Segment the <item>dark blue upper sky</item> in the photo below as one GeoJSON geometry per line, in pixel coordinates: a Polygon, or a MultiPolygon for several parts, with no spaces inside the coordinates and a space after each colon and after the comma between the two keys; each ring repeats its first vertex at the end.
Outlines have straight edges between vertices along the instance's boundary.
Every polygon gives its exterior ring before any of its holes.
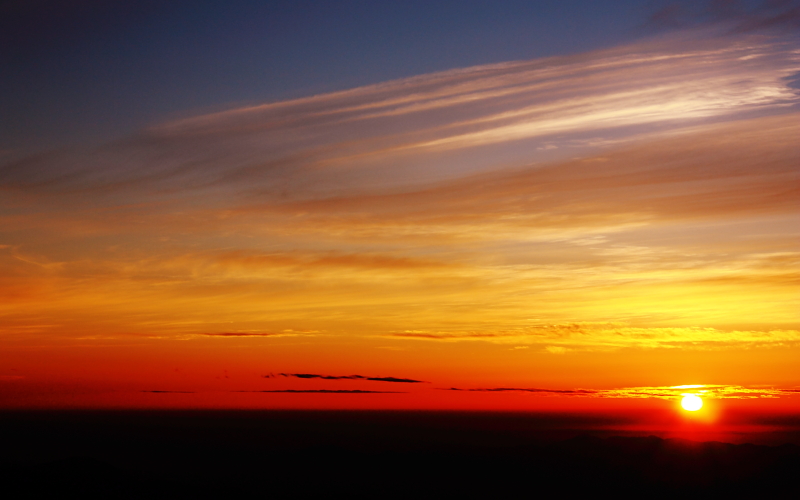
{"type": "Polygon", "coordinates": [[[688,16],[723,16],[738,8],[735,1],[712,1],[702,10],[663,1],[604,0],[410,0],[398,1],[344,0],[240,1],[228,2],[200,0],[110,2],[99,0],[6,0],[0,3],[0,148],[8,156],[79,142],[104,140],[164,119],[241,105],[309,95],[457,67],[578,52],[607,47],[647,35],[658,29],[680,27],[688,16]]]}

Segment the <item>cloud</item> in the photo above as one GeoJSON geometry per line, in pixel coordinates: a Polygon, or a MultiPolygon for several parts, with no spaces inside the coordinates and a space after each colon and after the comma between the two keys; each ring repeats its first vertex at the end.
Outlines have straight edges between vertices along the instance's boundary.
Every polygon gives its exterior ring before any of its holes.
{"type": "Polygon", "coordinates": [[[388,336],[393,337],[416,339],[445,340],[471,340],[500,339],[510,336],[504,333],[482,332],[477,331],[473,332],[431,332],[408,331],[404,332],[394,332],[388,336]]]}
{"type": "Polygon", "coordinates": [[[651,15],[645,26],[652,29],[685,29],[691,27],[716,25],[731,33],[743,33],[774,30],[789,31],[800,28],[800,2],[793,0],[764,1],[755,6],[746,6],[741,2],[733,0],[708,0],[703,2],[674,1],[667,4],[651,15]]]}
{"type": "MultiPolygon", "coordinates": [[[[303,379],[341,380],[361,380],[387,382],[400,383],[426,383],[423,381],[405,378],[391,377],[370,377],[359,375],[338,376],[300,373],[279,373],[280,376],[285,377],[291,377],[303,379]]],[[[263,376],[266,378],[272,378],[275,376],[271,374],[263,376]]]]}
{"type": "Polygon", "coordinates": [[[304,253],[300,252],[284,253],[267,253],[236,251],[210,256],[197,256],[198,261],[211,265],[238,267],[249,269],[284,267],[291,267],[307,269],[317,267],[346,267],[389,270],[422,270],[429,268],[446,267],[447,263],[426,259],[417,259],[404,256],[383,255],[371,253],[349,254],[341,254],[333,252],[321,253],[304,253]]]}
{"type": "Polygon", "coordinates": [[[341,390],[319,389],[302,390],[286,389],[284,390],[269,390],[247,391],[233,391],[236,392],[269,393],[309,393],[332,394],[405,394],[404,392],[390,391],[353,390],[341,390]]]}
{"type": "Polygon", "coordinates": [[[586,395],[593,394],[598,391],[580,389],[574,390],[561,390],[551,389],[529,388],[504,388],[475,388],[465,389],[452,387],[447,389],[441,389],[439,390],[472,392],[523,392],[547,394],[566,395],[586,395]]]}
{"type": "Polygon", "coordinates": [[[526,353],[653,348],[710,349],[794,346],[798,342],[796,288],[800,275],[796,244],[800,173],[797,169],[800,92],[789,83],[800,67],[795,43],[782,35],[733,34],[703,29],[591,53],[465,68],[316,96],[237,109],[161,124],[101,146],[77,147],[0,163],[0,317],[5,335],[35,339],[91,339],[121,335],[180,339],[280,337],[317,346],[313,337],[386,337],[450,342],[481,341],[532,347],[526,353]]]}
{"type": "Polygon", "coordinates": [[[602,154],[602,169],[589,158],[478,175],[399,194],[349,196],[248,207],[243,213],[298,214],[313,226],[354,234],[370,230],[377,236],[393,232],[399,235],[419,234],[450,235],[465,238],[492,238],[503,232],[524,229],[534,234],[583,228],[612,228],[679,221],[729,219],[773,213],[794,213],[798,208],[797,147],[793,140],[800,132],[798,114],[791,114],[695,130],[602,154]]]}
{"type": "Polygon", "coordinates": [[[597,397],[612,398],[648,398],[671,399],[688,394],[692,394],[711,399],[743,399],[778,398],[784,395],[788,395],[790,391],[768,387],[747,387],[735,385],[686,385],[682,386],[660,387],[637,387],[608,390],[598,392],[597,397]]]}
{"type": "Polygon", "coordinates": [[[302,330],[286,329],[282,331],[268,332],[254,332],[250,331],[234,332],[215,332],[193,333],[187,334],[190,336],[212,337],[225,338],[245,338],[250,337],[254,338],[273,337],[282,337],[315,336],[321,333],[320,331],[312,330],[302,330]]]}
{"type": "Polygon", "coordinates": [[[778,389],[770,387],[747,387],[735,385],[685,385],[677,386],[632,387],[606,390],[580,389],[561,390],[557,389],[525,388],[451,388],[439,390],[473,392],[519,392],[568,397],[578,397],[624,399],[675,399],[684,395],[691,394],[711,399],[744,399],[777,398],[784,396],[789,396],[800,391],[793,389],[778,389]]]}
{"type": "Polygon", "coordinates": [[[485,341],[504,344],[515,343],[527,343],[531,345],[542,345],[545,351],[555,354],[562,354],[575,350],[615,350],[624,348],[714,350],[730,348],[781,347],[789,345],[800,345],[800,331],[796,330],[740,330],[726,331],[708,327],[636,327],[621,323],[570,323],[564,324],[534,325],[518,329],[493,332],[407,332],[391,333],[390,337],[440,341],[485,341]]]}
{"type": "Polygon", "coordinates": [[[199,333],[194,335],[217,337],[278,337],[294,335],[290,333],[268,332],[256,333],[246,332],[220,332],[218,333],[199,333]]]}
{"type": "MultiPolygon", "coordinates": [[[[210,202],[228,205],[234,192],[273,200],[306,198],[373,186],[394,187],[496,168],[499,154],[502,164],[530,162],[538,148],[552,145],[552,139],[583,134],[631,135],[623,128],[673,127],[711,118],[735,117],[747,111],[776,109],[798,101],[798,95],[782,79],[797,71],[796,54],[780,40],[757,37],[733,39],[693,36],[686,40],[677,35],[670,39],[645,42],[589,54],[502,63],[419,76],[345,91],[215,113],[158,125],[138,134],[99,147],[53,152],[0,165],[0,186],[53,193],[77,192],[92,193],[94,205],[129,202],[146,192],[153,201],[174,199],[175,193],[197,193],[210,202]]],[[[572,148],[558,147],[546,154],[571,155],[572,148]]]]}
{"type": "Polygon", "coordinates": [[[144,390],[140,392],[147,393],[159,393],[180,394],[193,394],[197,392],[193,391],[181,391],[159,390],[144,390]]]}

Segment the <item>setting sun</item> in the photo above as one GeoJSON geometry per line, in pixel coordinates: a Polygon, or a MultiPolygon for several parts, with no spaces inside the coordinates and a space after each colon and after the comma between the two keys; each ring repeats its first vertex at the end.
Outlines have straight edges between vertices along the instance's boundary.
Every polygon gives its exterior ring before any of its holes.
{"type": "Polygon", "coordinates": [[[681,405],[684,410],[691,411],[697,411],[701,409],[703,405],[703,402],[701,398],[695,395],[686,395],[682,398],[681,405]]]}

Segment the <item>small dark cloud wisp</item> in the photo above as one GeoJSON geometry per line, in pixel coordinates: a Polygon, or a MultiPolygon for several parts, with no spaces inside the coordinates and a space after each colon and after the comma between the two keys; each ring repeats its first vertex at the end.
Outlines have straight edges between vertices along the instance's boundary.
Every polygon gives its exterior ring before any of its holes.
{"type": "Polygon", "coordinates": [[[717,23],[729,23],[732,33],[743,33],[756,31],[771,30],[793,31],[800,28],[800,0],[768,0],[753,8],[748,8],[743,4],[735,0],[719,0],[695,1],[679,0],[668,3],[650,16],[645,26],[651,29],[682,29],[717,23]]]}
{"type": "Polygon", "coordinates": [[[196,335],[215,337],[266,337],[283,336],[286,334],[278,333],[266,332],[258,333],[236,332],[220,332],[218,333],[201,333],[196,335]]]}
{"type": "Polygon", "coordinates": [[[159,390],[144,390],[140,392],[147,393],[155,393],[160,394],[164,393],[173,394],[193,394],[197,392],[193,391],[181,391],[159,390]]]}
{"type": "Polygon", "coordinates": [[[270,390],[248,391],[234,391],[237,392],[268,393],[310,393],[333,394],[405,394],[405,392],[391,391],[352,390],[340,390],[318,389],[303,390],[285,389],[283,390],[270,390]]]}
{"type": "Polygon", "coordinates": [[[596,393],[599,391],[578,389],[574,390],[561,390],[551,389],[529,388],[471,388],[465,389],[452,387],[450,388],[441,388],[438,390],[473,392],[520,392],[541,393],[550,394],[573,395],[591,395],[596,393]]]}
{"type": "MultiPolygon", "coordinates": [[[[329,375],[298,373],[280,373],[277,375],[284,377],[290,377],[304,379],[338,380],[360,380],[386,382],[399,383],[426,383],[428,382],[406,378],[390,377],[371,377],[359,375],[337,376],[329,375]]],[[[265,378],[276,378],[276,376],[270,373],[270,374],[262,376],[265,378]]]]}

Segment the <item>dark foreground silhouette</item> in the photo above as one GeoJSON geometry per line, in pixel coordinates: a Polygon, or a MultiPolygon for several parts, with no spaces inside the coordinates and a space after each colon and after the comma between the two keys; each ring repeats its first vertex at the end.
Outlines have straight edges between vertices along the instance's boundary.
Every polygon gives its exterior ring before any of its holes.
{"type": "Polygon", "coordinates": [[[800,447],[792,444],[773,446],[637,437],[588,435],[578,427],[566,430],[563,416],[456,413],[366,412],[14,412],[0,414],[3,491],[15,493],[7,498],[52,498],[78,494],[85,497],[134,498],[209,496],[287,498],[313,495],[382,498],[451,496],[506,498],[615,494],[627,497],[699,497],[713,495],[800,498],[800,447]]]}

